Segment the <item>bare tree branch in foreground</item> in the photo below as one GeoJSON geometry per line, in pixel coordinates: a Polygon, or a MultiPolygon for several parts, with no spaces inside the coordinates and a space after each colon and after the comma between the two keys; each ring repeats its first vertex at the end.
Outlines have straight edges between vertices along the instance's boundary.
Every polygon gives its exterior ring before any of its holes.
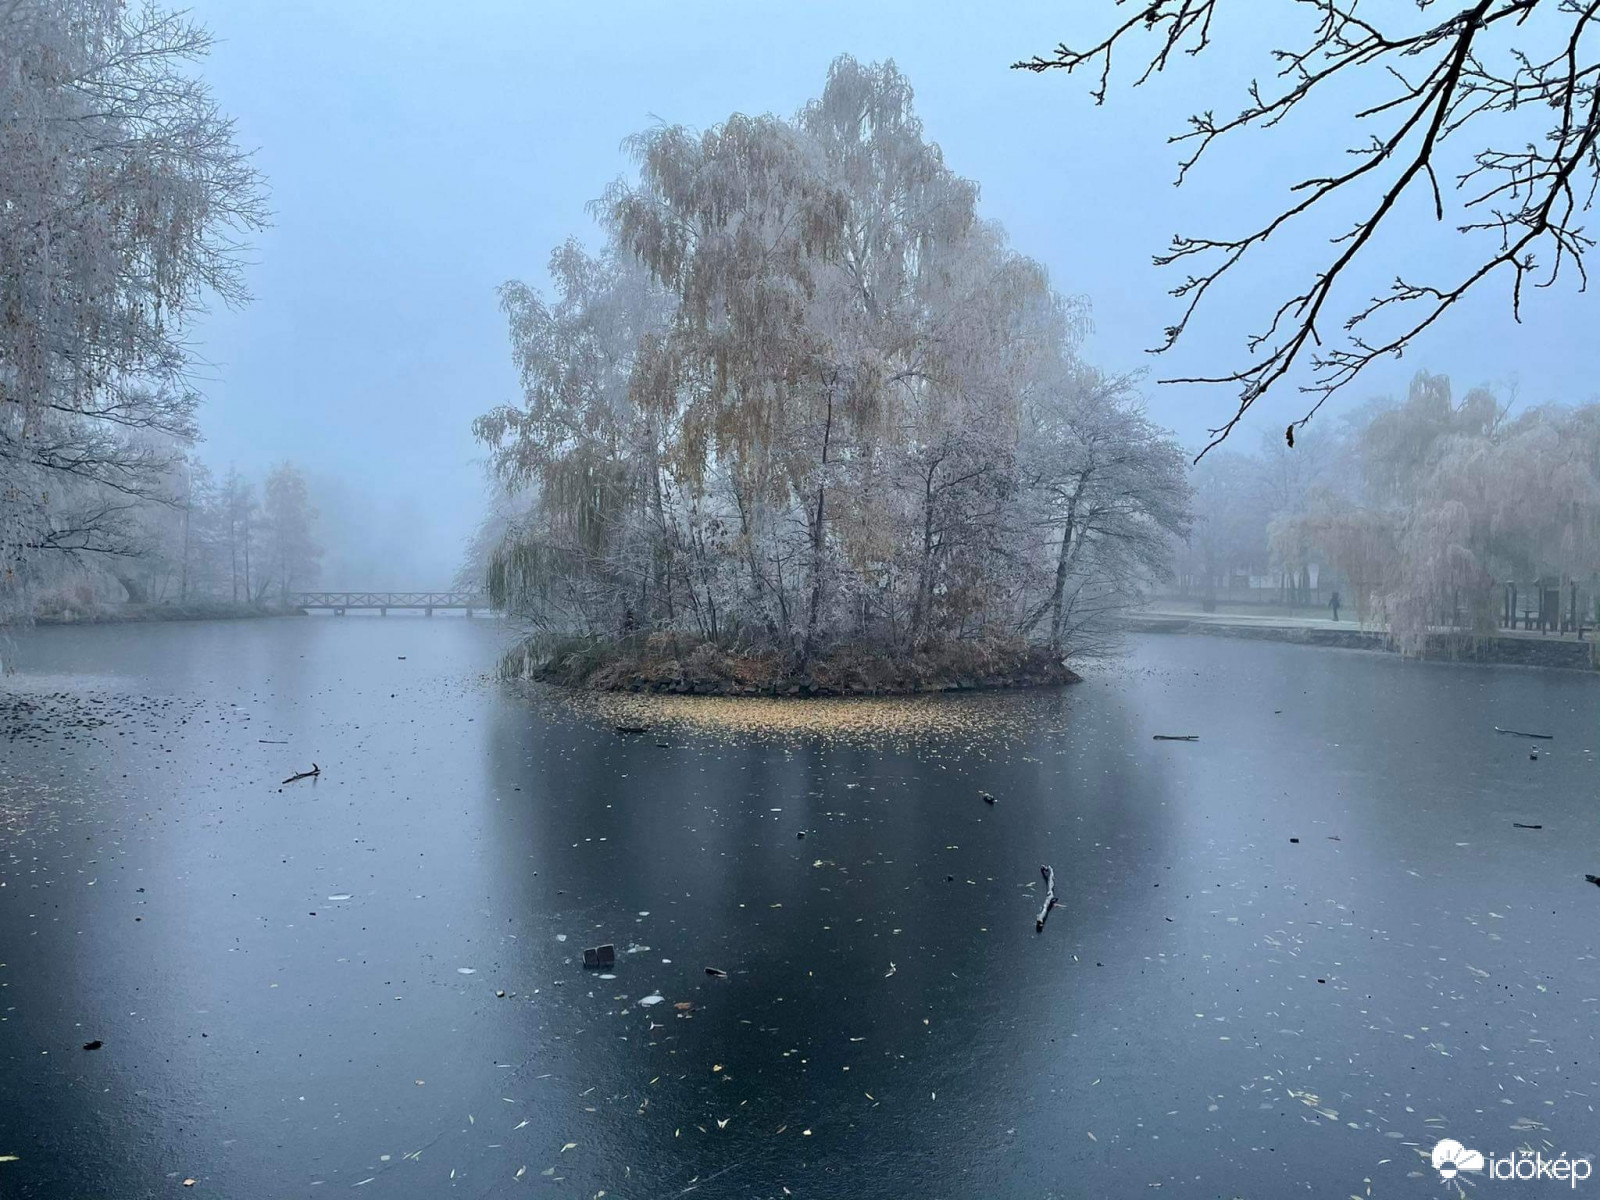
{"type": "MultiPolygon", "coordinates": [[[[1189,116],[1187,130],[1168,139],[1184,148],[1177,181],[1180,185],[1215,141],[1247,127],[1274,129],[1312,95],[1343,89],[1364,96],[1378,81],[1392,90],[1353,115],[1367,140],[1345,152],[1353,161],[1293,184],[1289,204],[1247,233],[1221,238],[1177,236],[1157,265],[1181,264],[1187,273],[1172,292],[1184,305],[1154,353],[1174,347],[1207,294],[1249,254],[1297,218],[1359,199],[1359,216],[1299,291],[1276,304],[1247,342],[1248,361],[1234,369],[1162,382],[1234,384],[1240,389],[1236,410],[1213,430],[1202,455],[1224,439],[1258,399],[1302,361],[1309,369],[1309,408],[1284,431],[1288,444],[1326,399],[1377,359],[1401,352],[1476,286],[1494,273],[1509,278],[1513,317],[1520,322],[1524,286],[1550,287],[1566,267],[1586,287],[1584,255],[1594,244],[1581,222],[1600,184],[1600,0],[1474,0],[1437,19],[1444,2],[1416,0],[1423,26],[1409,33],[1385,32],[1352,0],[1299,0],[1316,18],[1298,47],[1273,51],[1278,68],[1271,83],[1250,80],[1247,105],[1236,116],[1220,119],[1209,111],[1189,116]],[[1459,234],[1490,234],[1453,279],[1431,284],[1398,275],[1386,291],[1348,307],[1329,297],[1409,192],[1422,191],[1439,222],[1446,219],[1446,191],[1440,187],[1441,146],[1468,127],[1488,146],[1462,159],[1450,192],[1459,234]]],[[[1153,0],[1136,6],[1117,0],[1123,17],[1111,32],[1083,50],[1060,44],[1053,54],[1012,64],[1037,73],[1084,68],[1097,73],[1092,95],[1102,104],[1110,86],[1114,55],[1144,36],[1154,41],[1139,51],[1138,85],[1165,69],[1176,54],[1198,55],[1210,46],[1221,0],[1153,0]]]]}

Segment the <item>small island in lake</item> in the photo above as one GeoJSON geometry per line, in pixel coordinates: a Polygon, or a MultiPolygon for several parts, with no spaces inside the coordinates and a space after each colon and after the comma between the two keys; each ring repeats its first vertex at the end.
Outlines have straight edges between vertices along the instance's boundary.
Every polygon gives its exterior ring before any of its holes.
{"type": "Polygon", "coordinates": [[[505,675],[600,691],[655,692],[702,695],[851,696],[1058,686],[1081,680],[1057,652],[1018,639],[952,643],[903,654],[889,654],[874,646],[839,645],[803,663],[775,650],[729,648],[661,634],[617,642],[572,637],[550,646],[532,638],[507,655],[501,667],[505,675]]]}
{"type": "Polygon", "coordinates": [[[512,663],[513,671],[595,688],[804,692],[904,691],[1068,680],[1067,660],[1103,649],[1122,615],[1170,567],[1172,543],[1190,530],[1187,456],[1175,437],[1146,416],[1136,377],[1099,370],[1084,358],[1087,303],[1055,289],[1044,265],[1011,247],[998,224],[979,215],[977,184],[952,170],[913,112],[910,84],[893,65],[837,58],[818,97],[791,118],[734,116],[702,132],[657,123],[628,140],[637,173],[608,187],[592,206],[603,234],[592,248],[572,238],[550,253],[548,293],[514,280],[500,289],[522,396],[481,415],[473,425],[501,490],[461,578],[486,582],[496,606],[542,633],[512,663]]]}

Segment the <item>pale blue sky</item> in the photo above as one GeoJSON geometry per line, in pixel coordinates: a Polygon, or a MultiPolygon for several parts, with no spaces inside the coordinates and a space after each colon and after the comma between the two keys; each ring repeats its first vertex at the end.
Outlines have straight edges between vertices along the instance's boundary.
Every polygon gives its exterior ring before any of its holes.
{"type": "MultiPolygon", "coordinates": [[[[541,282],[549,249],[570,234],[593,236],[584,205],[625,168],[619,141],[656,119],[705,127],[738,110],[790,113],[816,93],[835,54],[894,59],[912,81],[927,130],[956,171],[981,183],[983,213],[1004,223],[1016,247],[1046,263],[1059,289],[1090,298],[1097,326],[1087,356],[1108,369],[1221,366],[1240,340],[1239,306],[1279,279],[1293,279],[1326,244],[1289,241],[1196,329],[1188,354],[1170,364],[1143,354],[1173,315],[1168,279],[1148,262],[1174,232],[1232,233],[1279,196],[1295,166],[1314,162],[1342,125],[1319,114],[1218,159],[1179,192],[1171,187],[1176,154],[1164,141],[1193,107],[1239,108],[1228,73],[1264,69],[1262,23],[1217,33],[1231,57],[1188,63],[1140,91],[1114,90],[1106,108],[1093,107],[1086,78],[1011,72],[1007,64],[1106,18],[1110,4],[1027,3],[1002,6],[931,3],[534,4],[470,0],[452,5],[294,0],[200,0],[194,11],[222,42],[203,69],[271,183],[275,225],[258,239],[249,276],[255,303],[202,318],[192,331],[208,370],[205,457],[254,469],[286,456],[344,482],[384,571],[344,553],[328,564],[328,586],[427,586],[447,581],[484,504],[484,480],[469,426],[474,415],[516,394],[494,288],[509,277],[541,282]]],[[[1398,389],[1419,366],[1451,374],[1459,388],[1518,376],[1524,402],[1590,399],[1600,358],[1596,301],[1569,288],[1535,297],[1525,326],[1512,326],[1500,292],[1464,308],[1404,361],[1378,369],[1347,400],[1398,389]]],[[[1156,387],[1146,388],[1153,414],[1192,442],[1231,408],[1230,392],[1156,387]]],[[[1288,389],[1264,402],[1240,440],[1244,449],[1300,413],[1288,389]]],[[[1373,278],[1384,280],[1396,266],[1375,263],[1373,278]]]]}

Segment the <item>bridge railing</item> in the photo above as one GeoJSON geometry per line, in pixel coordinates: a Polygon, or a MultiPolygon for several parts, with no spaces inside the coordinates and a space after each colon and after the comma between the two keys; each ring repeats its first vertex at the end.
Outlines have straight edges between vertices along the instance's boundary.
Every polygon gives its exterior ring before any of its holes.
{"type": "Polygon", "coordinates": [[[469,591],[401,591],[395,592],[355,591],[290,593],[290,606],[306,609],[329,609],[340,612],[352,609],[422,609],[430,612],[435,609],[489,610],[493,607],[487,594],[469,591]]]}

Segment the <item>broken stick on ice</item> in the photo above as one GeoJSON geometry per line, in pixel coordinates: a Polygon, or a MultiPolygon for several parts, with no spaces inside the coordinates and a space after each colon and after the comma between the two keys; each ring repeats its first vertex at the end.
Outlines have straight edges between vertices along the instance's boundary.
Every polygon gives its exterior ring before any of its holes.
{"type": "Polygon", "coordinates": [[[1043,906],[1036,920],[1036,932],[1042,932],[1051,909],[1056,906],[1058,902],[1054,886],[1054,874],[1052,866],[1044,865],[1041,869],[1041,873],[1046,883],[1046,891],[1043,906]]]}
{"type": "Polygon", "coordinates": [[[313,761],[312,768],[308,771],[299,772],[282,781],[283,784],[291,783],[301,779],[315,777],[320,775],[320,767],[313,761]]]}

